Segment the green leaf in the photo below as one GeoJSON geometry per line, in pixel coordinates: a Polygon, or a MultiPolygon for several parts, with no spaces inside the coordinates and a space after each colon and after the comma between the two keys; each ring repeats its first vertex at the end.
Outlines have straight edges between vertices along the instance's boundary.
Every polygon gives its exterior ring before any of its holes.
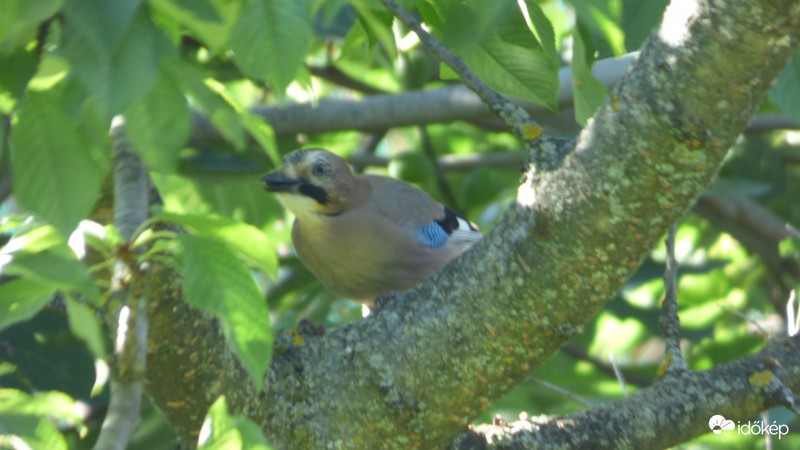
{"type": "Polygon", "coordinates": [[[366,34],[370,46],[375,46],[378,42],[392,61],[396,59],[397,55],[395,40],[392,30],[394,20],[394,16],[391,12],[371,1],[354,1],[350,4],[355,10],[358,20],[366,34]]]}
{"type": "Polygon", "coordinates": [[[13,373],[17,370],[16,366],[10,363],[4,361],[0,361],[0,376],[3,376],[8,375],[13,373]]]}
{"type": "Polygon", "coordinates": [[[67,450],[67,446],[62,434],[47,420],[36,417],[13,414],[0,414],[0,448],[5,449],[15,449],[19,448],[34,449],[61,450],[67,450]],[[20,446],[11,440],[12,435],[24,442],[25,446],[20,446]]]}
{"type": "Polygon", "coordinates": [[[30,319],[48,304],[55,292],[53,287],[36,281],[24,278],[18,278],[0,283],[0,330],[4,329],[14,324],[30,319]]]}
{"type": "Polygon", "coordinates": [[[231,219],[204,215],[185,215],[166,212],[157,216],[152,220],[159,221],[166,221],[186,227],[193,231],[212,235],[223,242],[240,257],[244,259],[247,263],[258,268],[265,273],[272,276],[276,274],[278,266],[277,254],[275,246],[264,232],[251,225],[231,219]]]}
{"type": "Polygon", "coordinates": [[[78,412],[75,400],[62,392],[52,391],[30,394],[14,389],[0,389],[0,414],[12,414],[25,416],[46,417],[52,418],[72,424],[82,424],[82,419],[78,412]]]}
{"type": "Polygon", "coordinates": [[[265,151],[270,160],[275,167],[279,167],[281,162],[282,157],[278,151],[273,130],[270,125],[261,118],[248,111],[244,110],[240,112],[241,123],[248,132],[265,151]]]}
{"type": "Polygon", "coordinates": [[[166,73],[162,73],[156,82],[148,93],[130,106],[125,113],[125,132],[131,142],[151,170],[166,173],[174,172],[177,166],[179,154],[190,135],[192,124],[186,99],[182,94],[176,82],[166,73]]]}
{"type": "Polygon", "coordinates": [[[793,57],[780,74],[775,84],[770,93],[773,101],[787,114],[796,120],[800,120],[800,49],[795,51],[793,57]]]}
{"type": "Polygon", "coordinates": [[[37,63],[37,58],[33,51],[21,48],[9,54],[0,53],[0,67],[13,67],[13,70],[0,70],[0,94],[4,91],[15,99],[21,98],[23,92],[29,81],[33,76],[36,71],[37,63]]]}
{"type": "Polygon", "coordinates": [[[241,0],[150,0],[149,3],[154,9],[185,27],[200,41],[206,44],[214,54],[220,53],[225,49],[224,45],[228,40],[230,32],[237,20],[242,4],[241,0]]]}
{"type": "Polygon", "coordinates": [[[56,253],[47,251],[36,253],[20,253],[14,254],[11,263],[5,268],[5,272],[25,277],[56,289],[68,292],[73,291],[80,292],[93,301],[99,301],[100,297],[99,290],[85,265],[73,257],[68,258],[56,253]]]}
{"type": "Polygon", "coordinates": [[[268,446],[261,430],[254,422],[244,417],[230,415],[227,409],[227,404],[224,396],[220,396],[210,407],[206,416],[197,449],[210,450],[229,450],[238,449],[269,450],[268,446]]]}
{"type": "Polygon", "coordinates": [[[0,14],[0,54],[11,52],[26,45],[35,35],[39,23],[54,15],[61,7],[63,0],[5,0],[2,4],[2,14],[0,14]]]}
{"type": "Polygon", "coordinates": [[[578,18],[585,23],[594,31],[600,34],[607,43],[615,56],[623,55],[626,51],[625,46],[625,35],[621,27],[622,17],[622,0],[611,0],[604,2],[598,2],[591,0],[571,0],[570,2],[575,8],[578,18]]]}
{"type": "Polygon", "coordinates": [[[236,24],[232,30],[229,43],[235,64],[249,77],[270,82],[276,92],[283,92],[291,82],[303,63],[311,41],[312,29],[306,2],[294,0],[247,0],[236,24]]]}
{"type": "Polygon", "coordinates": [[[244,130],[239,122],[239,115],[236,109],[222,96],[210,86],[211,82],[206,82],[207,77],[203,72],[192,66],[181,61],[172,61],[167,63],[165,68],[181,86],[181,90],[187,94],[192,101],[192,105],[207,118],[210,119],[215,128],[222,134],[224,138],[238,149],[243,149],[247,144],[247,139],[244,130]]]}
{"type": "Polygon", "coordinates": [[[139,8],[140,1],[112,0],[68,0],[64,10],[66,18],[64,29],[64,52],[75,74],[91,97],[100,113],[108,119],[121,112],[129,105],[147,92],[155,81],[160,70],[160,59],[171,50],[171,44],[164,34],[153,24],[145,8],[139,8]]]}
{"type": "Polygon", "coordinates": [[[594,76],[591,70],[592,54],[586,51],[584,43],[584,34],[580,27],[576,27],[573,36],[574,45],[571,65],[572,73],[572,85],[574,101],[575,119],[579,125],[585,126],[587,122],[603,103],[608,93],[608,89],[598,80],[594,76]]]}
{"type": "Polygon", "coordinates": [[[659,22],[667,5],[669,4],[669,0],[623,0],[623,29],[625,36],[625,45],[627,49],[639,49],[653,29],[659,22]]]}
{"type": "MultiPolygon", "coordinates": [[[[538,42],[536,36],[532,33],[519,9],[515,8],[506,8],[498,16],[494,25],[475,45],[456,48],[456,52],[473,72],[493,88],[502,93],[547,106],[555,110],[557,106],[558,76],[558,60],[552,48],[545,48],[538,42]]],[[[443,66],[442,77],[452,77],[452,70],[443,66]]],[[[537,23],[546,21],[545,16],[539,16],[537,23]]],[[[541,30],[540,36],[547,36],[547,30],[541,30]]],[[[551,45],[548,40],[544,40],[547,47],[551,45]]]]}
{"type": "Polygon", "coordinates": [[[106,342],[100,321],[94,311],[85,304],[74,299],[70,296],[66,296],[67,309],[69,326],[73,334],[85,342],[96,359],[105,359],[107,355],[106,342]]]}
{"type": "Polygon", "coordinates": [[[98,198],[102,174],[99,165],[92,157],[92,150],[84,141],[76,130],[74,121],[61,107],[61,103],[52,90],[43,92],[28,92],[21,105],[16,124],[12,130],[12,160],[15,185],[15,195],[22,206],[34,212],[53,225],[67,237],[80,220],[87,216],[98,198]]]}
{"type": "Polygon", "coordinates": [[[557,52],[554,28],[552,24],[539,5],[534,0],[525,0],[525,6],[527,10],[527,17],[530,21],[532,33],[535,35],[543,51],[551,58],[558,59],[559,57],[557,52]]]}
{"type": "Polygon", "coordinates": [[[219,319],[224,333],[229,344],[247,371],[256,388],[260,389],[271,357],[272,345],[269,313],[265,299],[259,290],[251,273],[230,251],[226,245],[212,237],[188,235],[181,235],[179,239],[183,247],[182,262],[184,296],[190,305],[209,312],[219,319]]]}

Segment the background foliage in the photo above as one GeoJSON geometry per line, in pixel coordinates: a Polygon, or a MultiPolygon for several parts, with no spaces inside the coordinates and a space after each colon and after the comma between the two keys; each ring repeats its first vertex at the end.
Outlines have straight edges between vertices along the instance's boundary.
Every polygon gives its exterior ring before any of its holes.
{"type": "MultiPolygon", "coordinates": [[[[515,193],[520,176],[516,140],[489,120],[376,130],[274,135],[252,108],[439,88],[452,83],[455,74],[439,65],[378,3],[365,1],[275,0],[2,0],[0,20],[0,189],[2,214],[0,233],[0,448],[17,435],[33,448],[89,448],[109,402],[104,387],[112,340],[100,313],[112,310],[108,269],[124,246],[110,218],[107,183],[112,157],[109,129],[115,117],[124,117],[125,135],[143,158],[164,203],[153,211],[157,221],[177,223],[192,233],[178,237],[167,232],[143,231],[129,247],[150,249],[138,259],[167,258],[182,270],[191,304],[219,317],[226,336],[255,381],[267,368],[272,332],[293,328],[302,317],[332,328],[360,317],[360,307],[327,291],[305,270],[290,250],[290,218],[260,186],[258,176],[275,168],[282,154],[301,146],[321,146],[347,157],[378,156],[356,169],[387,174],[412,182],[488,230],[515,193]],[[197,139],[200,115],[210,120],[218,138],[197,139]],[[477,157],[480,163],[457,166],[445,164],[443,157],[477,157]],[[480,164],[493,156],[509,156],[504,164],[480,164]]],[[[437,36],[495,90],[552,109],[574,109],[573,133],[589,118],[607,91],[590,73],[592,61],[638,50],[668,3],[662,0],[539,1],[509,2],[407,1],[437,36]],[[572,68],[574,104],[558,105],[558,69],[572,68]]],[[[709,221],[701,210],[680,221],[677,256],[682,264],[678,298],[688,360],[693,370],[705,369],[759,349],[766,334],[779,333],[789,289],[798,285],[798,240],[783,239],[772,260],[731,223],[709,221]]],[[[511,420],[523,411],[533,414],[564,414],[616,398],[653,381],[664,353],[659,327],[664,252],[659,246],[620,293],[583,334],[475,421],[488,421],[497,413],[511,420]],[[627,381],[623,388],[611,363],[627,381]]],[[[756,201],[772,219],[800,224],[800,133],[768,127],[748,133],[732,150],[711,195],[756,201]]],[[[762,112],[781,113],[800,121],[800,58],[795,58],[782,74],[762,112]]],[[[208,412],[217,432],[205,446],[228,442],[267,445],[247,420],[227,416],[223,399],[208,412]]],[[[174,437],[157,412],[148,407],[130,448],[166,448],[174,437]]],[[[747,448],[764,446],[762,437],[708,436],[689,447],[747,448]]],[[[767,417],[798,431],[800,422],[787,410],[775,409],[767,417]]],[[[800,447],[800,434],[771,443],[777,448],[800,447]]],[[[756,226],[749,237],[761,238],[756,226]]]]}

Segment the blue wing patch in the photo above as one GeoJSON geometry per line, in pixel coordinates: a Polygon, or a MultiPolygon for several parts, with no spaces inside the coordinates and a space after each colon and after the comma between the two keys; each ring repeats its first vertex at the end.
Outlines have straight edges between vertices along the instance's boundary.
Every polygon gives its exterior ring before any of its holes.
{"type": "Polygon", "coordinates": [[[415,238],[420,244],[430,248],[438,248],[443,246],[447,242],[449,235],[436,220],[427,224],[416,227],[415,238]]]}

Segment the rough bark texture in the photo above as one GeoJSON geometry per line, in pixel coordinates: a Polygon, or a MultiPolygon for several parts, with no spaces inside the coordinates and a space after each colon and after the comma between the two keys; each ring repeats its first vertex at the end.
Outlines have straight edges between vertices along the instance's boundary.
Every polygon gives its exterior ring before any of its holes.
{"type": "MultiPolygon", "coordinates": [[[[551,157],[548,171],[530,168],[515,204],[509,205],[503,219],[479,244],[420,287],[385,306],[370,317],[299,344],[280,341],[261,393],[256,396],[213,325],[181,303],[178,293],[155,281],[153,286],[164,294],[153,303],[148,379],[150,393],[181,434],[193,436],[209,403],[219,394],[226,394],[230,406],[261,424],[269,441],[277,448],[442,448],[465,430],[468,422],[583,328],[632,273],[659,236],[688,209],[713,178],[725,154],[764,97],[770,83],[789,58],[800,34],[800,1],[699,2],[690,16],[668,11],[660,32],[654,33],[631,70],[574,144],[574,150],[563,162],[551,157]]],[[[686,419],[674,435],[687,438],[700,432],[698,421],[686,419]]],[[[542,142],[538,162],[558,153],[555,143],[542,142]]],[[[768,405],[768,401],[749,393],[753,411],[768,405]]],[[[731,397],[731,403],[719,403],[721,414],[742,405],[731,397]]],[[[682,406],[687,418],[695,407],[691,402],[682,406]]],[[[790,385],[797,385],[797,372],[790,372],[790,385]]],[[[672,439],[652,444],[664,447],[675,443],[672,439]]],[[[164,282],[170,278],[163,272],[153,274],[164,282]]],[[[694,2],[677,0],[684,10],[694,2]]],[[[731,389],[751,389],[738,382],[731,389]]],[[[611,431],[627,437],[625,429],[611,431]]]]}
{"type": "Polygon", "coordinates": [[[745,422],[762,410],[787,403],[787,388],[796,390],[800,385],[800,339],[795,338],[789,341],[775,341],[757,354],[701,372],[686,372],[665,378],[627,398],[564,417],[537,418],[511,423],[504,426],[482,425],[464,434],[450,446],[450,450],[504,450],[542,448],[584,449],[631,449],[668,448],[709,432],[708,419],[718,413],[731,420],[745,422]],[[791,381],[791,385],[785,385],[783,380],[791,381]]]}

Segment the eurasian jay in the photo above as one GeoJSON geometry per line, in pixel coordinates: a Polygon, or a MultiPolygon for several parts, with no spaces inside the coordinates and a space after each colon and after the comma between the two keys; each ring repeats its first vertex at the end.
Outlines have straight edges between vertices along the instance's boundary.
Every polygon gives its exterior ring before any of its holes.
{"type": "Polygon", "coordinates": [[[354,174],[343,159],[324,149],[294,150],[284,157],[280,171],[262,177],[266,191],[275,192],[281,204],[295,215],[292,233],[292,240],[300,259],[322,284],[332,291],[365,304],[371,304],[376,297],[410,289],[418,285],[482,237],[477,227],[434,200],[424,192],[404,182],[383,176],[354,174]]]}

